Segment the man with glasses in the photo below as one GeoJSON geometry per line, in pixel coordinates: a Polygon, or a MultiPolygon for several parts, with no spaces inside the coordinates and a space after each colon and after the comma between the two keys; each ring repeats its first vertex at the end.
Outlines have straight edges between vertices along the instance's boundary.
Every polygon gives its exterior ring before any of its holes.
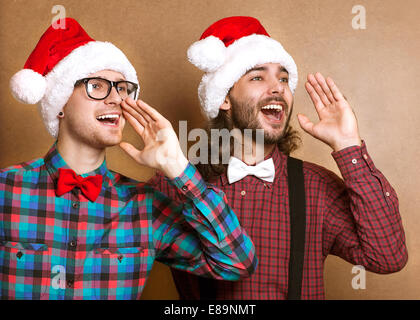
{"type": "Polygon", "coordinates": [[[202,276],[228,280],[237,280],[252,273],[257,263],[252,242],[240,226],[234,213],[227,204],[225,195],[219,190],[207,186],[194,166],[184,157],[175,133],[169,122],[154,109],[136,98],[139,90],[136,72],[124,54],[112,44],[92,40],[75,20],[67,17],[65,30],[49,28],[44,34],[22,70],[13,76],[10,83],[13,95],[20,101],[33,104],[38,103],[42,117],[49,133],[57,139],[45,157],[0,170],[0,299],[139,299],[155,259],[170,266],[202,276]],[[132,180],[106,168],[105,149],[121,142],[125,118],[130,122],[143,140],[145,147],[141,152],[126,142],[120,146],[139,163],[160,170],[183,198],[183,204],[179,205],[149,185],[132,180]]]}

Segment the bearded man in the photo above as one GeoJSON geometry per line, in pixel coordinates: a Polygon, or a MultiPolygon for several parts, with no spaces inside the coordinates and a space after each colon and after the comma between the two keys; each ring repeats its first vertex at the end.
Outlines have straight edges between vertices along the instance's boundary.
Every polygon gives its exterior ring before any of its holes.
{"type": "MultiPolygon", "coordinates": [[[[223,189],[240,220],[255,243],[260,265],[251,277],[237,282],[207,280],[172,270],[181,299],[324,299],[324,261],[329,254],[336,255],[353,264],[361,265],[371,272],[385,274],[401,270],[407,262],[407,253],[396,193],[384,176],[375,166],[359,133],[356,118],[349,104],[331,78],[324,78],[320,73],[308,74],[305,86],[320,119],[314,124],[304,115],[298,113],[298,122],[305,132],[329,145],[333,150],[332,155],[342,175],[343,179],[321,166],[293,158],[288,155],[298,147],[299,137],[289,124],[293,109],[293,95],[297,85],[297,68],[293,59],[277,41],[271,38],[258,20],[251,17],[229,17],[215,22],[203,34],[200,39],[188,49],[189,61],[205,72],[198,90],[202,110],[209,120],[208,130],[215,129],[262,129],[264,133],[264,159],[257,158],[258,141],[254,136],[252,149],[243,147],[238,159],[232,147],[227,149],[231,156],[228,163],[209,162],[197,165],[206,180],[223,189]]],[[[152,180],[156,188],[172,196],[174,191],[159,175],[152,180]]],[[[222,145],[219,151],[222,156],[225,151],[222,145]]]]}

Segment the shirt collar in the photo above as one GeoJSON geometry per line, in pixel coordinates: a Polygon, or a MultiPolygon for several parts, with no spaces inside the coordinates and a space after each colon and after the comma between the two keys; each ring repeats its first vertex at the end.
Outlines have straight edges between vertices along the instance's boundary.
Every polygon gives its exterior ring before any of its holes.
{"type": "MultiPolygon", "coordinates": [[[[55,183],[58,178],[58,169],[62,168],[65,169],[71,169],[67,164],[60,154],[57,148],[57,142],[55,142],[48,152],[44,158],[45,165],[48,172],[55,183]]],[[[90,172],[81,175],[79,176],[85,177],[90,176],[99,175],[103,176],[103,187],[105,183],[106,184],[112,183],[114,179],[114,175],[109,171],[106,164],[106,160],[104,160],[102,164],[96,169],[90,172]]]]}
{"type": "MultiPolygon", "coordinates": [[[[280,152],[277,145],[273,148],[273,149],[271,153],[264,157],[264,161],[272,157],[275,168],[276,172],[275,173],[275,177],[273,183],[267,182],[264,183],[270,184],[274,184],[279,178],[283,173],[286,167],[287,156],[280,152]]],[[[227,171],[224,171],[226,172],[222,174],[220,178],[223,186],[227,184],[229,184],[227,176],[227,171]]]]}

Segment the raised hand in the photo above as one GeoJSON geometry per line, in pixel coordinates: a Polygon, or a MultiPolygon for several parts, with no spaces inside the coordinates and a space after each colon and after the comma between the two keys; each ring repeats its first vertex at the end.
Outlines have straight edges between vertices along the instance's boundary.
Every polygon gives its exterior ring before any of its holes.
{"type": "Polygon", "coordinates": [[[129,143],[125,142],[120,142],[120,147],[131,156],[134,160],[140,164],[157,169],[163,172],[167,177],[172,179],[180,175],[186,168],[188,161],[182,152],[177,136],[170,122],[152,107],[140,100],[135,101],[128,97],[121,105],[124,117],[130,124],[142,139],[144,143],[144,148],[139,150],[129,143]]]}
{"type": "Polygon", "coordinates": [[[311,122],[308,117],[302,114],[298,114],[298,120],[302,129],[314,137],[328,144],[334,151],[338,151],[350,146],[361,145],[361,141],[356,118],[352,109],[337,87],[332,79],[328,77],[325,79],[320,73],[316,73],[315,76],[309,73],[305,87],[314,105],[320,121],[316,123],[311,122]]]}

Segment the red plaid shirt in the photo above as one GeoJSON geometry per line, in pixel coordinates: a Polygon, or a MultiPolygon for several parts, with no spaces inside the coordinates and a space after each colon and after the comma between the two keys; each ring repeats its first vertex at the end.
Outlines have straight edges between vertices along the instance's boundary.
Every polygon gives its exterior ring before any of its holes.
{"type": "MultiPolygon", "coordinates": [[[[407,260],[407,253],[404,233],[399,212],[397,195],[382,173],[375,167],[364,144],[360,147],[356,146],[332,153],[343,177],[344,181],[332,172],[313,163],[305,162],[303,166],[306,197],[306,238],[302,287],[302,299],[324,299],[324,280],[323,276],[324,262],[328,254],[336,255],[355,265],[361,265],[370,271],[378,273],[390,273],[402,269],[407,260]]],[[[215,288],[216,299],[283,299],[287,298],[290,239],[289,206],[287,171],[287,157],[276,148],[272,154],[276,172],[273,183],[263,181],[253,176],[249,176],[231,185],[224,174],[213,183],[224,191],[231,206],[237,214],[241,224],[247,231],[255,245],[259,263],[256,271],[251,277],[238,282],[222,281],[212,281],[211,287],[215,288]]],[[[182,298],[199,298],[197,277],[173,270],[174,278],[182,298]]],[[[175,190],[158,175],[151,182],[159,189],[173,197],[175,190]]]]}

